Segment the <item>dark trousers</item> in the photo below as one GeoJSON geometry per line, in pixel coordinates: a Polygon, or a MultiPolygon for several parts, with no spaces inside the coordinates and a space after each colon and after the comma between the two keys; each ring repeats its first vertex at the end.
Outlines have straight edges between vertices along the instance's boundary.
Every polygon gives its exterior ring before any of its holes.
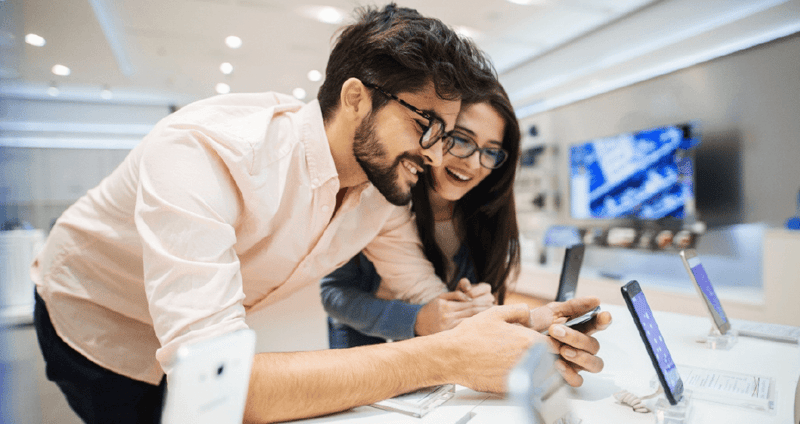
{"type": "Polygon", "coordinates": [[[156,386],[117,374],[98,365],[86,358],[66,344],[56,333],[53,327],[45,304],[39,295],[35,292],[34,322],[40,347],[45,360],[47,378],[56,383],[65,396],[70,406],[85,423],[151,423],[158,424],[160,421],[167,378],[162,379],[161,384],[156,386]]]}

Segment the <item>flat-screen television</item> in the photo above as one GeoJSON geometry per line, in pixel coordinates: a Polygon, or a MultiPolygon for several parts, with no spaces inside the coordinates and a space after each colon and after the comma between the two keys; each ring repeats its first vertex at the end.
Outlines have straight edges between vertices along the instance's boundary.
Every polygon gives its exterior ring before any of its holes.
{"type": "Polygon", "coordinates": [[[649,129],[596,139],[572,145],[569,149],[569,202],[571,218],[579,220],[612,220],[619,219],[652,220],[683,220],[694,213],[694,181],[691,149],[699,143],[690,123],[649,129]]]}

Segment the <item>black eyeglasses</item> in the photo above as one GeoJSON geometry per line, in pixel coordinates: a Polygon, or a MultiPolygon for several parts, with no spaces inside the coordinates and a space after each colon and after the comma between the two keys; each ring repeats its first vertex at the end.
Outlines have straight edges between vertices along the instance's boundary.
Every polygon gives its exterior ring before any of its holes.
{"type": "Polygon", "coordinates": [[[365,86],[373,89],[394,100],[427,120],[429,124],[427,126],[423,126],[423,133],[419,141],[422,148],[427,149],[431,147],[446,135],[445,124],[441,119],[419,109],[399,98],[397,96],[386,91],[379,86],[368,83],[363,83],[365,86]]]}
{"type": "Polygon", "coordinates": [[[452,132],[447,135],[444,144],[444,151],[454,156],[461,158],[468,158],[477,151],[481,152],[479,160],[482,166],[489,169],[496,169],[503,165],[508,157],[507,151],[501,148],[489,147],[479,148],[475,141],[467,137],[462,136],[452,132]]]}

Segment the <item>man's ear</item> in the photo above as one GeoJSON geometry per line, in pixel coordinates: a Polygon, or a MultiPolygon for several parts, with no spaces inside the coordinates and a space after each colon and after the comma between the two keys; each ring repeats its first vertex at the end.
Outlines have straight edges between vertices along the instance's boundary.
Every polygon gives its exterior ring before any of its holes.
{"type": "Polygon", "coordinates": [[[367,88],[358,78],[350,78],[343,83],[340,95],[341,111],[351,119],[354,119],[359,122],[363,119],[370,113],[372,104],[371,94],[367,88]]]}

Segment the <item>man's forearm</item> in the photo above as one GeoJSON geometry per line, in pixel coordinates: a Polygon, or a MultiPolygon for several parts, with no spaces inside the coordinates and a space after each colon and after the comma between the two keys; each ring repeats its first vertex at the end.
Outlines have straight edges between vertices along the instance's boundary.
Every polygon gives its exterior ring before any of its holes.
{"type": "Polygon", "coordinates": [[[445,383],[453,380],[450,363],[447,359],[452,357],[444,340],[436,337],[424,337],[406,341],[347,349],[286,353],[263,353],[255,356],[245,413],[245,422],[273,422],[311,417],[344,410],[357,406],[368,404],[420,388],[445,383]]]}

